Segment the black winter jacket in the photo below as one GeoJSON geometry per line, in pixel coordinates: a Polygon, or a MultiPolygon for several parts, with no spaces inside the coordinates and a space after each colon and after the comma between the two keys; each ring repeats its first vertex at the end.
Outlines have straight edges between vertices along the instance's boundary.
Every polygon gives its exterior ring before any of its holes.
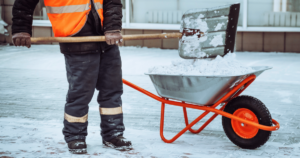
{"type": "MultiPolygon", "coordinates": [[[[96,12],[92,4],[92,10],[89,14],[86,24],[82,29],[82,30],[73,36],[91,36],[104,35],[104,32],[114,30],[122,30],[122,5],[120,0],[103,0],[103,7],[104,13],[103,29],[101,29],[101,25],[99,16],[95,16],[96,12]]],[[[13,17],[12,34],[22,32],[26,32],[32,35],[32,28],[33,12],[39,0],[16,0],[13,7],[13,17]]],[[[65,54],[79,54],[92,53],[96,53],[104,51],[107,46],[106,42],[88,42],[84,43],[60,43],[61,52],[65,54]]]]}

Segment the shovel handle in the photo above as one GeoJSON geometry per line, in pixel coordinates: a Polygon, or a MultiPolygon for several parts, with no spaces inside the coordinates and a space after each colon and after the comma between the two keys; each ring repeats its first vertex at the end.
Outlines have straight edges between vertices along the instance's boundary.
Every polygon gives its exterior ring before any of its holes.
{"type": "MultiPolygon", "coordinates": [[[[53,42],[66,43],[70,43],[89,42],[102,42],[106,41],[105,38],[105,36],[88,36],[84,37],[84,36],[82,37],[32,37],[31,39],[31,43],[48,43],[53,42]]],[[[161,39],[176,38],[180,38],[182,37],[182,33],[166,33],[162,34],[148,34],[130,35],[123,35],[123,40],[135,40],[154,39],[161,39]]]]}

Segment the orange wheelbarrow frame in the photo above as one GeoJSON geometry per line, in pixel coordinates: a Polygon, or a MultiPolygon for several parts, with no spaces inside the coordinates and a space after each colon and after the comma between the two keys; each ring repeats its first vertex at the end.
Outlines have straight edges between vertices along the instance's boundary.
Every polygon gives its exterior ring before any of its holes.
{"type": "Polygon", "coordinates": [[[182,102],[184,101],[171,101],[167,98],[161,97],[154,94],[150,92],[123,79],[123,83],[132,88],[160,102],[161,102],[161,110],[160,131],[160,135],[162,140],[167,143],[172,143],[188,130],[192,133],[196,134],[201,132],[205,127],[219,115],[225,116],[226,117],[257,128],[268,131],[274,131],[279,129],[280,127],[279,123],[276,120],[272,119],[273,126],[269,126],[261,125],[257,123],[246,120],[223,111],[228,102],[232,99],[238,96],[256,79],[256,75],[250,75],[235,87],[223,97],[220,99],[213,105],[209,107],[207,106],[201,106],[193,104],[182,102]],[[166,139],[163,134],[164,126],[165,103],[166,104],[183,107],[183,111],[185,120],[186,127],[183,129],[176,135],[171,139],[166,139]],[[205,111],[198,117],[189,124],[188,119],[186,108],[201,110],[205,111]],[[209,119],[197,130],[191,128],[210,112],[216,113],[209,119]],[[223,104],[220,109],[216,109],[216,107],[221,104],[223,104]],[[225,101],[231,96],[232,96],[229,101],[225,101]]]}

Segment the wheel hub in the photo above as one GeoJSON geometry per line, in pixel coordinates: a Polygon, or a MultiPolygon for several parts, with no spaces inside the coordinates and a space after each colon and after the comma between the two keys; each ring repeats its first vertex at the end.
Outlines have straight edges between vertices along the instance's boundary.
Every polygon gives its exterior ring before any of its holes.
{"type": "MultiPolygon", "coordinates": [[[[237,135],[245,139],[250,139],[254,137],[255,137],[259,130],[259,129],[250,125],[245,124],[239,121],[233,120],[232,118],[231,122],[233,129],[237,135]]],[[[243,119],[257,123],[259,123],[258,120],[258,119],[254,113],[250,110],[245,108],[241,108],[237,110],[232,114],[235,116],[239,117],[243,119]]]]}

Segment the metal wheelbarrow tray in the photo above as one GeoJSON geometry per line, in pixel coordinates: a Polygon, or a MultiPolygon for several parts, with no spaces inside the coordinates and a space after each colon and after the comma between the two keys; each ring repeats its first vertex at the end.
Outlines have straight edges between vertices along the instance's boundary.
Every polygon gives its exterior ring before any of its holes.
{"type": "Polygon", "coordinates": [[[268,67],[251,67],[256,71],[246,74],[237,75],[231,76],[208,76],[186,75],[171,75],[149,74],[145,75],[149,75],[156,89],[157,93],[161,96],[165,98],[173,99],[206,106],[210,106],[214,104],[225,95],[236,85],[242,81],[251,74],[258,76],[264,71],[272,68],[268,67]]]}
{"type": "Polygon", "coordinates": [[[149,75],[160,97],[131,83],[123,79],[123,83],[160,102],[161,102],[161,110],[160,133],[162,140],[167,143],[172,143],[188,130],[192,133],[199,133],[212,121],[219,115],[222,115],[222,122],[223,128],[227,136],[233,143],[242,148],[249,149],[254,149],[259,147],[266,143],[270,136],[272,131],[278,130],[280,126],[276,120],[272,119],[270,113],[263,103],[254,97],[248,96],[238,96],[263,72],[271,67],[252,67],[255,71],[247,74],[243,74],[235,76],[185,76],[150,74],[149,75]],[[186,127],[171,139],[166,139],[163,133],[165,104],[183,107],[183,111],[186,127]],[[189,124],[188,120],[187,112],[186,108],[201,110],[205,111],[201,115],[189,124]],[[216,113],[197,130],[192,129],[192,127],[210,112],[216,113]]]}

